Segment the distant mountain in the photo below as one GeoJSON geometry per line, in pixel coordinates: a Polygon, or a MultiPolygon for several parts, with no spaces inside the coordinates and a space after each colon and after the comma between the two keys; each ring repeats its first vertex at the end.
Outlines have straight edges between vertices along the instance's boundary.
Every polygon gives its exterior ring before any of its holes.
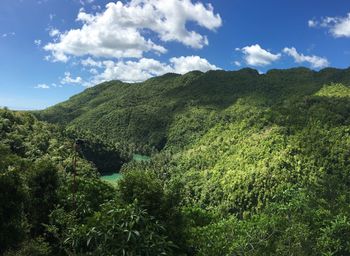
{"type": "Polygon", "coordinates": [[[118,81],[105,82],[88,89],[64,102],[36,113],[38,119],[91,131],[123,147],[131,147],[135,150],[146,153],[154,149],[160,150],[165,147],[181,148],[191,143],[219,122],[226,118],[227,110],[241,100],[249,98],[255,103],[261,104],[265,107],[277,107],[290,102],[306,98],[314,94],[326,84],[340,82],[338,83],[350,84],[350,69],[343,70],[331,68],[324,69],[318,72],[303,68],[296,68],[284,70],[271,70],[264,74],[260,74],[255,70],[246,68],[238,71],[209,71],[205,73],[194,71],[184,75],[168,74],[148,80],[142,83],[129,84],[118,81]]]}

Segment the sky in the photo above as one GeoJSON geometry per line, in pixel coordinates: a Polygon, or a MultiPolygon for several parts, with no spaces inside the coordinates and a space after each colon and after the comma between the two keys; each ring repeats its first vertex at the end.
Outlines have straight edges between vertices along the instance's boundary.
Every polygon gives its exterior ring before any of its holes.
{"type": "Polygon", "coordinates": [[[256,68],[261,74],[272,68],[288,68],[302,66],[317,70],[327,67],[345,68],[349,67],[350,49],[350,1],[338,0],[166,0],[127,0],[122,1],[90,0],[0,0],[0,106],[6,106],[12,109],[42,109],[65,100],[89,87],[105,81],[118,80],[129,82],[138,82],[170,72],[183,74],[193,70],[209,71],[214,69],[237,70],[246,67],[256,68]]]}

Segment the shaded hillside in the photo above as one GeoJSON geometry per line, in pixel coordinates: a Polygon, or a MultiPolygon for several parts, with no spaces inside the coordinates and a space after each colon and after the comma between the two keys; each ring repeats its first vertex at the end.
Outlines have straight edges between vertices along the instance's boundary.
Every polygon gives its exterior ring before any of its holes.
{"type": "MultiPolygon", "coordinates": [[[[116,189],[100,179],[96,167],[110,171],[114,168],[120,168],[120,156],[97,137],[90,134],[71,130],[65,130],[55,125],[39,121],[32,114],[21,112],[14,112],[0,107],[0,255],[12,256],[38,255],[43,256],[60,255],[118,255],[125,250],[131,255],[163,255],[173,247],[171,242],[167,238],[163,224],[157,221],[134,202],[122,202],[118,199],[119,193],[116,189]],[[88,231],[93,237],[86,235],[80,225],[87,225],[94,225],[93,230],[99,229],[96,233],[88,231]],[[78,155],[73,148],[73,143],[78,137],[81,144],[78,155]],[[100,238],[99,233],[106,234],[113,236],[100,238]],[[119,243],[114,243],[117,236],[119,243]],[[99,223],[100,227],[96,227],[95,223],[99,223]],[[105,230],[112,228],[112,231],[105,230]],[[85,237],[89,242],[84,241],[85,237]]],[[[159,199],[161,191],[156,191],[159,199]]]]}
{"type": "MultiPolygon", "coordinates": [[[[45,233],[44,225],[49,223],[49,215],[59,203],[69,208],[72,207],[72,197],[71,193],[73,181],[72,177],[73,169],[72,159],[74,154],[73,146],[74,136],[68,135],[65,131],[54,125],[38,121],[30,113],[14,112],[4,109],[0,109],[0,224],[0,255],[9,247],[15,248],[26,239],[30,240],[34,249],[37,243],[34,238],[45,233]]],[[[102,190],[108,192],[108,186],[99,181],[99,176],[97,171],[91,163],[78,156],[76,161],[78,180],[85,179],[87,184],[93,182],[102,185],[101,194],[91,190],[82,184],[79,191],[85,190],[83,193],[86,199],[89,193],[94,193],[94,197],[101,198],[102,190]]],[[[42,255],[29,252],[25,255],[42,255]]],[[[85,206],[93,207],[88,201],[85,206]]],[[[42,249],[47,250],[44,244],[42,249]]],[[[23,255],[18,253],[13,255],[23,255]]]]}

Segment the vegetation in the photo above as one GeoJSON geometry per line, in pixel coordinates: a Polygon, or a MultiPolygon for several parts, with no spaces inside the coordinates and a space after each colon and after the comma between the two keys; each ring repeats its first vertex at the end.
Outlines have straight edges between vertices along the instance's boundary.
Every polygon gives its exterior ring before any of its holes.
{"type": "Polygon", "coordinates": [[[350,86],[350,70],[325,69],[317,72],[302,68],[286,70],[272,70],[261,76],[255,70],[192,72],[182,76],[169,74],[137,84],[127,84],[116,81],[101,84],[89,89],[65,102],[34,114],[0,110],[0,254],[11,255],[337,255],[350,255],[350,86]],[[100,174],[115,170],[124,174],[115,187],[100,180],[100,174]],[[133,153],[152,155],[148,161],[132,161],[133,153]],[[76,158],[76,177],[74,173],[74,158],[76,158]],[[74,142],[80,145],[74,151],[74,142]]]}

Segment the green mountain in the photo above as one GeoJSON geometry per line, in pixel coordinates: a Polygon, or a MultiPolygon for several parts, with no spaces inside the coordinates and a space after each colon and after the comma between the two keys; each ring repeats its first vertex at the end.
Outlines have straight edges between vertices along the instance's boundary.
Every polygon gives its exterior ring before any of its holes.
{"type": "Polygon", "coordinates": [[[211,71],[204,73],[197,71],[191,72],[184,75],[168,74],[148,80],[142,83],[130,84],[114,81],[104,83],[88,89],[64,102],[37,113],[40,119],[90,131],[122,147],[126,145],[131,146],[137,151],[148,152],[154,149],[160,150],[165,147],[174,147],[179,148],[191,143],[205,133],[218,122],[221,122],[230,107],[235,105],[240,100],[249,98],[258,104],[262,104],[267,107],[278,106],[312,95],[321,89],[323,85],[333,82],[349,83],[350,70],[325,69],[317,72],[304,68],[297,68],[286,70],[272,70],[260,76],[257,71],[252,69],[243,69],[239,71],[211,71]]]}
{"type": "Polygon", "coordinates": [[[88,89],[64,102],[42,111],[34,112],[35,117],[28,113],[16,113],[6,110],[0,111],[0,123],[2,127],[0,149],[4,160],[0,161],[0,188],[3,202],[13,194],[15,203],[7,209],[5,204],[0,204],[0,223],[9,223],[0,229],[0,243],[5,243],[9,255],[51,255],[89,255],[310,255],[349,255],[350,219],[350,85],[350,69],[343,70],[328,68],[318,72],[303,68],[272,70],[263,75],[251,69],[230,72],[226,71],[193,72],[183,75],[170,74],[150,79],[142,83],[130,84],[114,81],[104,83],[88,89]],[[67,146],[77,139],[84,141],[84,147],[78,152],[78,188],[72,187],[73,175],[72,150],[61,146],[61,141],[67,146]],[[100,180],[98,172],[120,169],[123,176],[114,188],[100,180]],[[129,161],[132,153],[141,153],[153,156],[149,161],[129,161]],[[6,240],[12,229],[19,233],[10,240],[6,240]],[[39,205],[41,195],[47,195],[46,204],[39,205]],[[36,198],[28,207],[23,203],[31,197],[36,198]],[[51,168],[45,167],[44,163],[51,163],[51,168]],[[6,212],[19,213],[7,216],[6,212]]]}

